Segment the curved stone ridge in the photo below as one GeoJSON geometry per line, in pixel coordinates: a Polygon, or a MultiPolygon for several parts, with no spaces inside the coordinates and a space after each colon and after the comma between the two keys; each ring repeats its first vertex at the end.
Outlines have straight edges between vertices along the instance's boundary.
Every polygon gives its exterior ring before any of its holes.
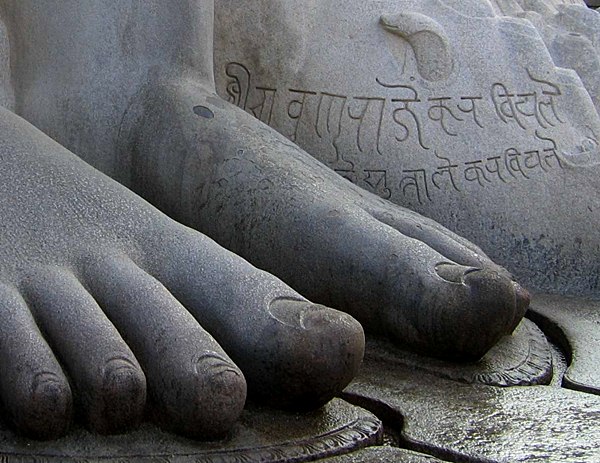
{"type": "Polygon", "coordinates": [[[367,360],[357,378],[345,391],[345,398],[374,410],[384,410],[390,423],[401,422],[400,440],[403,447],[419,452],[423,452],[445,461],[460,461],[498,463],[510,462],[563,463],[600,462],[600,396],[547,386],[500,388],[482,385],[470,385],[444,379],[414,370],[390,369],[388,364],[367,360]]]}
{"type": "Polygon", "coordinates": [[[366,411],[336,399],[317,412],[301,415],[264,409],[252,409],[245,411],[241,423],[227,441],[202,443],[165,433],[150,425],[146,425],[139,431],[123,436],[94,436],[78,428],[66,438],[52,443],[36,442],[17,438],[5,428],[0,429],[0,463],[44,463],[101,461],[111,463],[132,462],[234,463],[271,462],[301,462],[339,455],[380,443],[382,436],[382,424],[375,416],[366,411]]]}
{"type": "Polygon", "coordinates": [[[552,295],[536,295],[533,299],[531,308],[528,317],[535,321],[567,354],[569,365],[562,382],[563,387],[593,394],[600,395],[600,374],[598,368],[600,361],[600,305],[598,301],[552,295]]]}
{"type": "Polygon", "coordinates": [[[403,350],[384,340],[370,340],[367,345],[367,357],[376,360],[383,361],[398,366],[421,370],[442,377],[462,382],[474,384],[483,384],[503,387],[548,384],[552,377],[552,353],[545,336],[535,324],[528,320],[524,320],[512,336],[508,336],[503,339],[478,362],[471,364],[458,364],[425,357],[403,350]]]}

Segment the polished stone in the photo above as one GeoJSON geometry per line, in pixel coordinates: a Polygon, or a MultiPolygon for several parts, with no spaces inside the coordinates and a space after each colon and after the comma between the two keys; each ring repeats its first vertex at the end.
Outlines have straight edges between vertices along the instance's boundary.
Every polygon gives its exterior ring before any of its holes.
{"type": "Polygon", "coordinates": [[[366,358],[387,363],[391,368],[426,372],[437,376],[469,383],[499,386],[507,386],[548,384],[552,377],[552,351],[544,335],[534,323],[524,320],[511,336],[506,336],[479,361],[465,364],[444,361],[418,355],[396,347],[393,343],[382,339],[371,338],[367,341],[366,358]]]}
{"type": "Polygon", "coordinates": [[[562,382],[564,387],[600,395],[600,301],[564,297],[548,295],[535,295],[528,316],[536,321],[549,336],[553,338],[567,354],[569,365],[562,382]]]}
{"type": "Polygon", "coordinates": [[[322,463],[407,463],[442,463],[442,461],[433,457],[402,449],[390,447],[373,447],[350,454],[326,459],[322,463]]]}
{"type": "Polygon", "coordinates": [[[481,385],[467,385],[415,371],[389,369],[389,364],[368,360],[358,378],[347,388],[345,395],[347,399],[376,411],[385,422],[401,431],[401,445],[412,450],[424,452],[449,461],[555,463],[576,463],[600,461],[600,398],[594,395],[547,386],[499,388],[481,385]]]}
{"type": "Polygon", "coordinates": [[[305,414],[294,414],[253,407],[245,411],[230,437],[224,441],[202,443],[163,432],[149,425],[123,436],[104,436],[92,435],[78,428],[66,437],[52,443],[32,441],[17,437],[4,427],[0,427],[0,459],[1,463],[18,462],[46,463],[103,461],[108,463],[137,462],[219,463],[240,462],[310,461],[359,449],[380,443],[382,430],[380,421],[370,413],[336,399],[321,410],[305,414]]]}

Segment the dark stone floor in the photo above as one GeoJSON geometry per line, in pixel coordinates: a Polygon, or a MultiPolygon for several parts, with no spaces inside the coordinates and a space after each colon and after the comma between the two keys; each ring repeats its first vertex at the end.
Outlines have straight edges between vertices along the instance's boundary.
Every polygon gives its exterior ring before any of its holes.
{"type": "Polygon", "coordinates": [[[321,410],[308,414],[290,414],[250,406],[228,440],[214,443],[198,443],[162,432],[148,425],[129,436],[97,437],[77,429],[67,437],[51,444],[19,439],[0,425],[0,462],[155,462],[299,462],[320,460],[326,463],[359,463],[382,462],[417,463],[450,462],[489,462],[600,463],[600,302],[539,295],[534,298],[528,320],[476,364],[459,365],[423,358],[400,350],[384,340],[368,341],[366,359],[359,375],[343,394],[343,400],[336,399],[321,410]]]}

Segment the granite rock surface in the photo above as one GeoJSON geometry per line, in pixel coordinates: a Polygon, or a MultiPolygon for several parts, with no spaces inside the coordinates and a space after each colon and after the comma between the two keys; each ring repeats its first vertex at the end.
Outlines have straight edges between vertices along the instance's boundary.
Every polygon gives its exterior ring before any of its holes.
{"type": "MultiPolygon", "coordinates": [[[[273,127],[353,183],[436,220],[481,246],[485,252],[532,287],[596,295],[600,256],[600,216],[598,212],[600,120],[584,74],[557,65],[540,31],[530,20],[504,14],[499,7],[519,3],[504,1],[401,0],[376,2],[254,1],[251,8],[242,8],[233,0],[216,1],[215,72],[219,94],[273,127]]],[[[582,5],[561,5],[568,12],[582,5]]],[[[582,64],[587,54],[573,58],[582,64]]]]}

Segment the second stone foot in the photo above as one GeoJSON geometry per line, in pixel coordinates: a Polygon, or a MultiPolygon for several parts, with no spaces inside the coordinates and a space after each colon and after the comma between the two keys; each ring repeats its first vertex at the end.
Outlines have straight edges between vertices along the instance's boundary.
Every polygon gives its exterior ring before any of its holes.
{"type": "Polygon", "coordinates": [[[231,250],[279,277],[309,299],[349,313],[362,323],[367,331],[391,335],[404,346],[431,355],[458,360],[477,360],[503,336],[511,333],[528,308],[528,295],[512,278],[508,272],[492,262],[479,248],[430,220],[359,189],[244,112],[221,100],[197,82],[181,80],[157,84],[142,97],[122,135],[125,154],[134,147],[131,178],[134,188],[177,219],[206,233],[231,250]]]}

